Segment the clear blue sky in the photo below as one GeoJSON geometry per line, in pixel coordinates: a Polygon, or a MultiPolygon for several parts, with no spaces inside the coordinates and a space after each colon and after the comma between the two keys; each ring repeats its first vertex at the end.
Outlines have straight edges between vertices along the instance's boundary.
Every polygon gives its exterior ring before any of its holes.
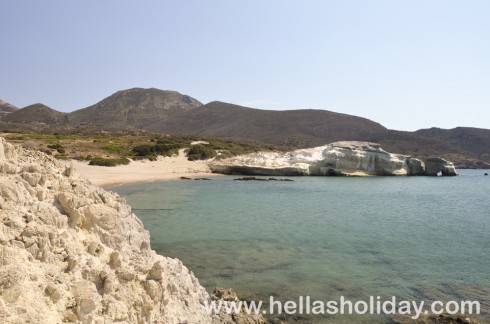
{"type": "Polygon", "coordinates": [[[279,110],[307,108],[324,109],[366,117],[393,129],[412,130],[434,126],[448,128],[459,126],[490,128],[490,1],[363,0],[313,1],[231,1],[227,0],[131,1],[2,0],[0,4],[0,98],[20,107],[37,102],[41,102],[61,111],[70,111],[90,105],[118,90],[134,87],[152,87],[179,91],[204,102],[219,100],[258,108],[279,110]]]}

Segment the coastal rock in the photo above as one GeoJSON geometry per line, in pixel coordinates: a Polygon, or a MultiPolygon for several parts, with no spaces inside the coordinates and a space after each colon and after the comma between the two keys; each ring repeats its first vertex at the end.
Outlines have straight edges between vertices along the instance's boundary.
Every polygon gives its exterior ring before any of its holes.
{"type": "Polygon", "coordinates": [[[214,173],[249,175],[280,176],[328,176],[332,175],[347,176],[416,176],[425,175],[425,165],[421,160],[405,155],[388,153],[381,148],[379,144],[366,142],[349,141],[345,142],[338,142],[315,148],[303,149],[285,153],[275,152],[260,152],[213,162],[209,166],[214,173]]]}
{"type": "Polygon", "coordinates": [[[434,158],[430,158],[425,161],[426,167],[426,175],[431,176],[437,176],[439,172],[442,176],[456,176],[457,174],[456,170],[452,162],[450,162],[442,158],[436,157],[432,157],[434,158]]]}
{"type": "Polygon", "coordinates": [[[203,305],[210,297],[192,273],[179,260],[161,256],[151,249],[149,233],[124,200],[116,194],[95,186],[77,174],[73,167],[40,152],[12,145],[0,138],[0,251],[0,323],[60,323],[64,322],[83,323],[228,323],[224,317],[208,315],[203,305]]]}
{"type": "MultiPolygon", "coordinates": [[[[222,308],[220,315],[224,322],[223,323],[251,324],[266,324],[266,322],[261,315],[255,314],[247,314],[244,306],[242,303],[242,312],[239,314],[232,314],[234,315],[227,314],[222,308]]],[[[211,296],[212,300],[218,303],[220,302],[227,303],[234,303],[239,304],[240,300],[237,295],[232,289],[216,288],[211,296]]]]}

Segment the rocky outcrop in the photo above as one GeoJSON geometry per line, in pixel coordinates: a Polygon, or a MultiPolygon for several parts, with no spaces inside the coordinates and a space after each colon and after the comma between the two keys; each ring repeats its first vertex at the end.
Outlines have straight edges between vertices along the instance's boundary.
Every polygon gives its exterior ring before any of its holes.
{"type": "MultiPolygon", "coordinates": [[[[219,317],[223,319],[225,323],[250,324],[263,324],[267,323],[263,318],[261,314],[248,314],[243,303],[242,306],[242,311],[238,314],[228,314],[223,307],[219,313],[219,317]]],[[[212,300],[217,303],[230,304],[235,303],[235,305],[240,305],[240,300],[235,292],[230,288],[226,289],[222,288],[216,288],[211,296],[212,300]]]]}
{"type": "Polygon", "coordinates": [[[436,176],[439,174],[443,176],[453,176],[457,175],[456,169],[452,163],[442,158],[436,157],[431,158],[427,159],[425,163],[426,175],[431,176],[436,176]]]}
{"type": "MultiPolygon", "coordinates": [[[[389,153],[383,150],[379,144],[366,142],[351,141],[347,142],[338,142],[319,147],[294,151],[285,153],[273,152],[260,152],[213,162],[209,166],[214,173],[250,175],[279,176],[302,176],[306,175],[319,176],[339,175],[344,176],[417,176],[426,175],[424,162],[418,159],[409,156],[389,153]]],[[[446,171],[443,175],[454,175],[451,169],[452,164],[446,161],[446,171]]]]}
{"type": "MultiPolygon", "coordinates": [[[[149,234],[124,200],[116,194],[97,187],[80,177],[72,167],[42,153],[12,145],[0,139],[0,323],[59,323],[63,322],[90,323],[226,323],[226,318],[208,315],[202,303],[211,298],[192,273],[178,260],[157,255],[150,247],[149,234]]],[[[247,323],[261,323],[252,319],[247,323]]]]}

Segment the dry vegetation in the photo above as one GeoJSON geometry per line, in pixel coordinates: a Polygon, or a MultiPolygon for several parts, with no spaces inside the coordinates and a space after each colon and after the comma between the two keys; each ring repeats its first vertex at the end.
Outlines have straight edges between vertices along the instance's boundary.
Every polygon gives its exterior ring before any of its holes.
{"type": "Polygon", "coordinates": [[[189,160],[194,160],[226,157],[249,153],[261,150],[269,150],[273,148],[260,145],[214,139],[205,139],[193,137],[169,136],[122,136],[100,135],[59,135],[12,133],[4,133],[0,135],[10,142],[20,144],[26,147],[42,151],[59,159],[73,159],[90,161],[90,164],[95,165],[111,166],[129,163],[129,159],[147,159],[154,160],[158,156],[172,156],[182,149],[186,149],[189,160]],[[204,140],[210,144],[190,145],[197,140],[204,140]]]}

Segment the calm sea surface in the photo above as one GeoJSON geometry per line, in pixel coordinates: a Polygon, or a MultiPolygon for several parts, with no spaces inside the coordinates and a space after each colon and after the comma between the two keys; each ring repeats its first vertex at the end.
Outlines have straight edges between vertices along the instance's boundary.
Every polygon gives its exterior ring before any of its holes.
{"type": "MultiPolygon", "coordinates": [[[[355,300],[367,300],[369,296],[396,297],[411,300],[481,300],[485,312],[489,311],[490,291],[490,176],[484,177],[484,170],[461,170],[461,177],[372,177],[362,178],[340,177],[298,177],[292,182],[253,182],[233,181],[234,177],[215,177],[210,181],[169,181],[121,186],[110,188],[125,197],[151,233],[152,247],[163,255],[179,258],[192,270],[210,292],[215,287],[233,287],[243,298],[268,300],[270,294],[278,300],[298,300],[299,296],[309,295],[312,299],[335,300],[342,296],[355,300]]],[[[288,320],[321,323],[389,323],[387,318],[367,316],[359,317],[338,315],[317,318],[299,316],[288,320]]]]}

